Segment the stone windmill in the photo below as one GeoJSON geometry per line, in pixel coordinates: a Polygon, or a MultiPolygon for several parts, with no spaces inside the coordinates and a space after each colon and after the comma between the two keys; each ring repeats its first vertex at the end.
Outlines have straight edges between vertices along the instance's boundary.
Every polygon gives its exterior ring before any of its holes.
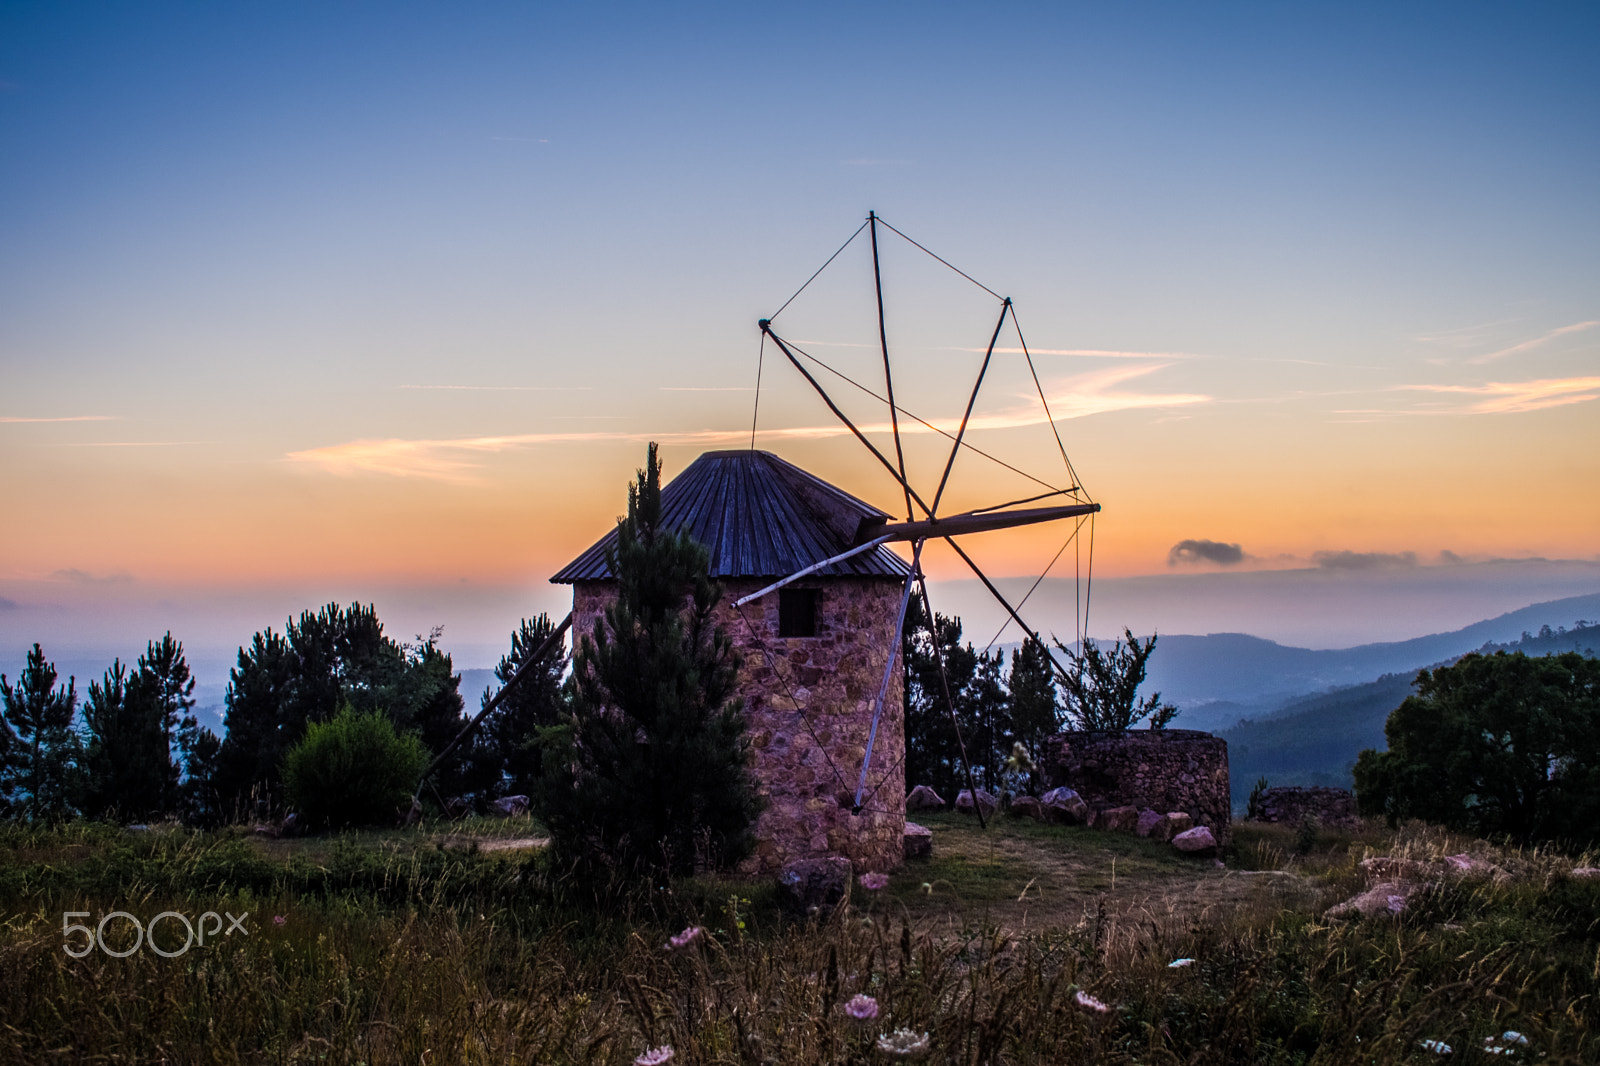
{"type": "MultiPolygon", "coordinates": [[[[770,340],[899,489],[907,518],[902,521],[766,451],[751,449],[704,453],[662,489],[662,527],[684,529],[710,550],[711,573],[726,589],[717,620],[744,653],[739,682],[755,759],[754,772],[769,804],[757,823],[752,869],[771,870],[795,859],[840,854],[867,868],[886,869],[901,860],[905,822],[905,736],[900,635],[912,595],[920,597],[927,618],[935,617],[920,562],[926,542],[941,539],[967,564],[1027,636],[1036,632],[957,541],[957,537],[1037,523],[1076,520],[1068,542],[1101,506],[1089,500],[1072,469],[1020,332],[1016,335],[1061,454],[1065,485],[1023,474],[1044,490],[1028,498],[945,516],[939,509],[958,457],[969,453],[999,462],[966,440],[968,426],[1003,329],[1016,326],[1013,302],[972,281],[999,302],[998,315],[961,420],[953,434],[917,417],[896,404],[883,307],[878,238],[881,226],[926,251],[872,213],[823,268],[865,231],[870,233],[884,379],[882,394],[865,389],[889,410],[893,460],[850,419],[807,367],[832,368],[777,332],[773,323],[794,298],[759,323],[763,345],[770,340]],[[907,476],[901,437],[902,417],[948,438],[951,447],[934,491],[920,491],[907,476]],[[910,545],[909,561],[890,549],[896,542],[910,545]]],[[[573,586],[573,610],[529,664],[557,646],[568,626],[587,633],[615,591],[605,558],[614,530],[550,579],[573,586]]],[[[520,670],[473,721],[492,713],[520,670]]]]}

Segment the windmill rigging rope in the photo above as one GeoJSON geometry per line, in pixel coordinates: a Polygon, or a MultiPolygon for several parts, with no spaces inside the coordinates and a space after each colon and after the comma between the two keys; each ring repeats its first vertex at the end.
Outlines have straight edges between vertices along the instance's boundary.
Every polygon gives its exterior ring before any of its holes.
{"type": "Polygon", "coordinates": [[[758,352],[758,366],[755,389],[755,395],[752,416],[751,441],[750,450],[755,451],[756,434],[759,410],[759,405],[764,359],[764,350],[767,333],[762,330],[758,352]]]}
{"type": "Polygon", "coordinates": [[[913,239],[906,235],[884,220],[879,216],[877,221],[909,243],[992,296],[1000,300],[1005,300],[1001,296],[913,239]]]}
{"type": "Polygon", "coordinates": [[[861,225],[817,271],[775,312],[768,317],[768,321],[774,320],[832,263],[854,240],[870,222],[870,218],[861,225]]]}
{"type": "MultiPolygon", "coordinates": [[[[1025,595],[1016,603],[1016,609],[1019,613],[1065,551],[1076,539],[1085,519],[1080,517],[1066,539],[1025,595]]],[[[1008,616],[994,636],[985,647],[984,652],[988,652],[1000,638],[1004,631],[1014,620],[1008,616]]]]}
{"type": "MultiPolygon", "coordinates": [[[[1063,489],[1024,471],[986,452],[967,441],[962,441],[961,446],[1051,491],[1051,494],[1066,494],[1082,491],[1074,479],[1073,488],[1063,489]]],[[[886,399],[792,342],[788,346],[808,360],[881,403],[887,403],[886,399]]],[[[934,425],[907,409],[899,407],[900,412],[930,430],[952,441],[956,439],[954,435],[934,425]]]]}

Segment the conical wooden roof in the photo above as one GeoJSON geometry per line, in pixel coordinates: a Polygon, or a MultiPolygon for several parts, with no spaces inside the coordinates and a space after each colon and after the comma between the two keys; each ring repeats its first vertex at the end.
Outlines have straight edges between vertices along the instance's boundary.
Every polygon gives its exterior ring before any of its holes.
{"type": "MultiPolygon", "coordinates": [[[[770,453],[752,450],[706,452],[662,489],[662,528],[683,529],[709,549],[711,577],[782,578],[852,548],[863,523],[879,524],[891,516],[770,453]]],[[[885,545],[817,571],[820,576],[872,576],[905,578],[910,566],[885,545]]],[[[605,557],[608,548],[615,545],[617,534],[614,529],[550,579],[555,583],[612,579],[605,557]]]]}

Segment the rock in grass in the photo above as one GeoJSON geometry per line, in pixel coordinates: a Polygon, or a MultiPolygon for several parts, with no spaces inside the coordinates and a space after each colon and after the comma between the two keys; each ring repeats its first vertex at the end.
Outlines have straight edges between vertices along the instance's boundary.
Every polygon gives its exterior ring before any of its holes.
{"type": "Polygon", "coordinates": [[[1600,868],[1594,867],[1581,867],[1571,870],[1571,876],[1575,878],[1585,879],[1592,878],[1600,878],[1600,868]]]}
{"type": "Polygon", "coordinates": [[[1105,831],[1122,832],[1132,832],[1136,829],[1139,817],[1138,809],[1129,805],[1110,808],[1098,812],[1092,827],[1105,831]]]}
{"type": "Polygon", "coordinates": [[[511,795],[495,801],[490,807],[492,813],[502,817],[510,817],[526,814],[529,808],[529,798],[525,795],[511,795]]]}
{"type": "Polygon", "coordinates": [[[1217,846],[1215,839],[1210,829],[1204,826],[1198,826],[1178,834],[1172,838],[1172,843],[1176,849],[1183,853],[1197,857],[1206,857],[1214,854],[1217,846]]]}
{"type": "Polygon", "coordinates": [[[1078,825],[1087,824],[1091,811],[1076,791],[1065,787],[1057,787],[1046,792],[1041,798],[1042,813],[1047,821],[1061,824],[1078,825]]]}
{"type": "Polygon", "coordinates": [[[782,908],[797,916],[815,916],[829,911],[848,899],[853,875],[853,865],[847,858],[832,856],[819,858],[795,860],[784,865],[777,879],[777,899],[782,908]]]}
{"type": "MultiPolygon", "coordinates": [[[[999,803],[997,797],[980,788],[977,792],[977,802],[982,808],[983,814],[986,820],[998,809],[999,803]]],[[[958,813],[967,814],[975,814],[977,808],[974,803],[971,790],[962,789],[958,794],[955,803],[955,808],[958,813]]]]}
{"type": "Polygon", "coordinates": [[[1164,842],[1169,842],[1177,836],[1193,827],[1193,818],[1186,812],[1179,811],[1165,813],[1150,834],[1152,839],[1164,842]]]}
{"type": "Polygon", "coordinates": [[[905,825],[904,838],[904,858],[907,860],[931,858],[932,844],[932,831],[926,827],[909,821],[905,825]]]}
{"type": "Polygon", "coordinates": [[[907,811],[920,810],[934,810],[941,809],[946,806],[946,802],[930,786],[918,785],[907,795],[906,806],[907,811]]]}
{"type": "Polygon", "coordinates": [[[1037,821],[1043,821],[1043,813],[1042,806],[1039,800],[1031,796],[1019,796],[1012,800],[1008,812],[1015,817],[1027,817],[1037,821]]]}
{"type": "Polygon", "coordinates": [[[1136,834],[1141,837],[1151,837],[1155,829],[1162,821],[1164,816],[1150,809],[1139,810],[1135,828],[1136,834]]]}
{"type": "Polygon", "coordinates": [[[1376,883],[1366,891],[1328,909],[1324,915],[1329,918],[1390,917],[1403,913],[1413,896],[1430,886],[1425,882],[1409,880],[1394,880],[1376,883]]]}

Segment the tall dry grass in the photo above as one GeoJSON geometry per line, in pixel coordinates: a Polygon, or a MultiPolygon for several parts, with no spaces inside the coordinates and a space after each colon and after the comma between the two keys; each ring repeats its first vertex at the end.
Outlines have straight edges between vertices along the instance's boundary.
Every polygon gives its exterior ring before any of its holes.
{"type": "MultiPolygon", "coordinates": [[[[676,1063],[808,1064],[891,1061],[875,1043],[896,1027],[927,1034],[927,1061],[941,1063],[1439,1063],[1424,1039],[1452,1045],[1451,1062],[1505,1060],[1485,1053],[1483,1038],[1511,1029],[1527,1035],[1522,1061],[1600,1062],[1595,991],[1600,981],[1600,883],[1568,877],[1574,861],[1544,852],[1493,852],[1505,874],[1443,884],[1395,919],[1325,922],[1319,909],[1259,904],[1235,914],[1121,913],[1091,906],[1077,920],[1020,934],[985,926],[981,911],[950,934],[916,933],[916,914],[888,892],[808,924],[782,919],[761,886],[705,881],[611,892],[603,908],[578,895],[538,861],[435,848],[410,838],[354,838],[275,858],[239,836],[170,830],[134,835],[101,826],[0,830],[0,1057],[8,1062],[331,1063],[628,1063],[648,1048],[672,1046],[676,1063]],[[167,959],[143,948],[120,960],[98,952],[77,960],[63,951],[63,911],[159,913],[249,912],[248,930],[167,959]],[[872,997],[879,1014],[865,1025],[843,1009],[857,994],[872,997]],[[667,948],[668,936],[697,923],[708,933],[680,951],[667,948]]],[[[1359,886],[1361,845],[1281,860],[1317,877],[1331,895],[1359,886]]],[[[1416,832],[1392,842],[1401,854],[1443,854],[1455,842],[1416,832]]]]}

